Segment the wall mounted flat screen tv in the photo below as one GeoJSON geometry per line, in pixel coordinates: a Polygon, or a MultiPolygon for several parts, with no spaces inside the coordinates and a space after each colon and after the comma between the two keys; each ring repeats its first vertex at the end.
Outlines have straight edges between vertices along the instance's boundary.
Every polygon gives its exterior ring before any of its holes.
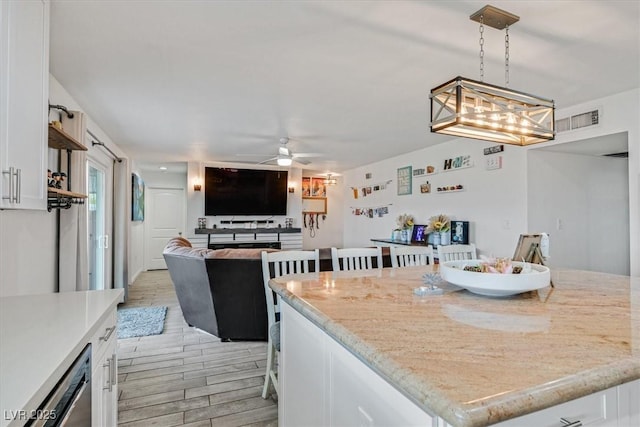
{"type": "Polygon", "coordinates": [[[205,215],[287,215],[288,174],[286,171],[260,170],[205,167],[205,215]]]}

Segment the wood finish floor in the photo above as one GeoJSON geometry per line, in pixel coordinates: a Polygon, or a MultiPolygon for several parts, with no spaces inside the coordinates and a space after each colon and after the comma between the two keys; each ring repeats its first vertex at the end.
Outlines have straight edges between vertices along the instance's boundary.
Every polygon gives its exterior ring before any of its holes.
{"type": "Polygon", "coordinates": [[[167,426],[211,427],[234,426],[277,426],[277,401],[270,399],[264,400],[261,396],[266,363],[266,342],[222,342],[216,337],[188,326],[183,318],[168,270],[143,272],[129,289],[129,300],[119,308],[163,305],[168,307],[164,330],[161,335],[123,339],[118,339],[118,374],[119,382],[118,427],[167,426]]]}

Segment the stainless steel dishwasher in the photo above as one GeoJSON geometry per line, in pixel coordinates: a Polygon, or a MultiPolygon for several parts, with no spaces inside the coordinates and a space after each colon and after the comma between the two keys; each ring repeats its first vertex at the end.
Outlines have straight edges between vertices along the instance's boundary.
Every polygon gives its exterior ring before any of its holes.
{"type": "Polygon", "coordinates": [[[49,395],[42,406],[30,414],[31,420],[25,426],[42,427],[56,427],[60,426],[73,427],[90,427],[92,406],[91,397],[91,346],[89,343],[85,348],[49,395]]]}

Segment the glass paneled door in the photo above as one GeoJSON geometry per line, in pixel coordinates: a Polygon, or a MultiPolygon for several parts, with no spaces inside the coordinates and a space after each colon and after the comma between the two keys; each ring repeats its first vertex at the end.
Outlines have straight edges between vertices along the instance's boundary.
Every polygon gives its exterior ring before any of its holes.
{"type": "Polygon", "coordinates": [[[106,201],[105,170],[99,165],[89,160],[88,169],[88,214],[87,221],[88,225],[89,255],[89,290],[101,290],[105,289],[106,250],[109,246],[109,236],[106,232],[106,201]]]}

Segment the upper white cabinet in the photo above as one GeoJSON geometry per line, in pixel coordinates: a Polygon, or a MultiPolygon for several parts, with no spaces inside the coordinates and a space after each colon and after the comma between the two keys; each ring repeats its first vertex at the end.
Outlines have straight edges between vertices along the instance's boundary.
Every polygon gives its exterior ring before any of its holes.
{"type": "Polygon", "coordinates": [[[1,171],[0,200],[0,209],[32,209],[43,210],[47,209],[46,170],[48,105],[49,35],[49,2],[45,0],[35,1],[0,1],[0,167],[1,171]]]}

